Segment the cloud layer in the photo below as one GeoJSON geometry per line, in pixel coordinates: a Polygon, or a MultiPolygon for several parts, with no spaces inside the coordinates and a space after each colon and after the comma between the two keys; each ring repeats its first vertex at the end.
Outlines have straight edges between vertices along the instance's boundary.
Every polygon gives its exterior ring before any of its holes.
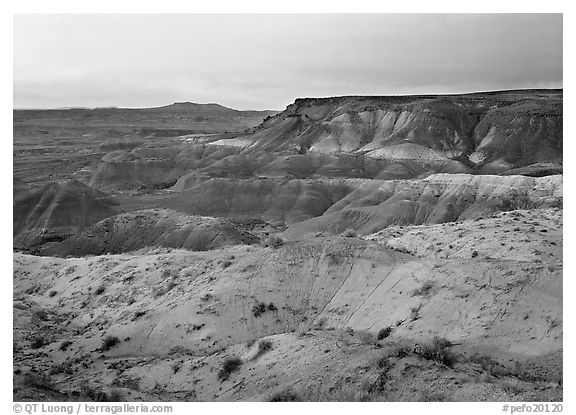
{"type": "Polygon", "coordinates": [[[298,97],[370,94],[450,93],[482,90],[562,86],[562,14],[405,15],[381,14],[356,15],[16,15],[14,22],[14,104],[15,108],[78,106],[114,106],[137,107],[159,106],[176,101],[214,102],[240,109],[281,109],[298,97]]]}

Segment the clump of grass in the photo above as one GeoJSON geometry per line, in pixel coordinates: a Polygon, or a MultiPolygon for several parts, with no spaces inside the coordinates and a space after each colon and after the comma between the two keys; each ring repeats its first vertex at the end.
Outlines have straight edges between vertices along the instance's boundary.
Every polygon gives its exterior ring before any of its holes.
{"type": "Polygon", "coordinates": [[[300,400],[297,394],[293,392],[288,390],[284,390],[284,391],[274,393],[271,397],[270,396],[269,402],[293,402],[298,401],[300,400]]]}
{"type": "Polygon", "coordinates": [[[36,310],[32,315],[32,321],[44,321],[48,320],[49,316],[47,312],[44,310],[36,310]]]}
{"type": "Polygon", "coordinates": [[[266,312],[267,308],[266,304],[264,302],[260,302],[252,307],[252,312],[255,318],[259,317],[261,315],[266,312]]]}
{"type": "Polygon", "coordinates": [[[118,337],[114,336],[106,336],[103,340],[102,346],[102,350],[107,351],[111,349],[113,347],[120,343],[120,339],[118,337]]]}
{"type": "Polygon", "coordinates": [[[72,369],[72,361],[68,360],[67,361],[52,367],[49,372],[50,375],[64,373],[70,375],[74,373],[72,369]]]}
{"type": "Polygon", "coordinates": [[[181,368],[183,364],[183,362],[181,361],[176,361],[171,364],[171,368],[174,374],[176,374],[181,368]]]}
{"type": "Polygon", "coordinates": [[[267,340],[261,340],[258,344],[258,350],[254,358],[255,359],[256,359],[273,349],[273,344],[271,340],[265,339],[267,340]]]}
{"type": "Polygon", "coordinates": [[[411,312],[410,317],[411,321],[415,321],[421,318],[420,313],[421,305],[420,305],[416,307],[411,307],[411,312]]]}
{"type": "Polygon", "coordinates": [[[379,330],[377,334],[377,339],[378,341],[382,340],[386,338],[390,335],[392,331],[392,327],[386,327],[384,328],[379,330]]]}
{"type": "Polygon", "coordinates": [[[448,400],[446,394],[445,394],[441,392],[424,392],[422,395],[421,401],[424,402],[444,402],[448,400]]]}
{"type": "Polygon", "coordinates": [[[356,237],[357,237],[357,233],[354,229],[350,228],[347,228],[341,235],[345,237],[351,238],[356,237]]]}
{"type": "Polygon", "coordinates": [[[37,335],[32,338],[31,344],[31,348],[33,349],[37,349],[49,344],[48,340],[45,336],[41,335],[37,335]]]}
{"type": "Polygon", "coordinates": [[[274,235],[269,237],[262,241],[262,246],[267,247],[278,248],[284,245],[284,240],[278,236],[274,235]]]}
{"type": "Polygon", "coordinates": [[[29,387],[34,387],[34,388],[50,390],[53,389],[53,383],[51,379],[46,375],[42,373],[34,372],[30,372],[25,374],[23,380],[23,384],[29,387]]]}
{"type": "Polygon", "coordinates": [[[430,295],[430,293],[434,287],[434,282],[431,280],[427,280],[429,281],[424,282],[422,286],[420,288],[416,289],[412,292],[412,296],[421,296],[426,297],[430,295]]]}
{"type": "Polygon", "coordinates": [[[456,364],[457,358],[449,349],[452,345],[450,341],[444,338],[438,337],[434,337],[431,342],[423,344],[420,349],[418,354],[424,358],[428,360],[436,361],[449,367],[452,367],[455,362],[456,364]]]}
{"type": "Polygon", "coordinates": [[[59,347],[60,352],[61,351],[65,351],[67,350],[69,346],[73,344],[73,342],[69,340],[62,341],[59,347]]]}
{"type": "Polygon", "coordinates": [[[514,190],[511,192],[501,200],[499,207],[501,211],[526,210],[535,209],[542,207],[543,203],[541,201],[537,201],[533,199],[529,196],[527,191],[523,190],[514,190]]]}
{"type": "Polygon", "coordinates": [[[239,370],[242,364],[242,360],[238,357],[230,357],[223,362],[222,367],[218,373],[218,378],[222,381],[227,380],[233,372],[239,370]]]}
{"type": "Polygon", "coordinates": [[[82,385],[82,393],[92,401],[97,402],[118,402],[122,401],[122,395],[117,391],[113,391],[109,393],[105,392],[106,391],[99,390],[88,385],[82,385]]]}
{"type": "Polygon", "coordinates": [[[357,337],[365,344],[374,344],[377,342],[376,337],[371,333],[367,331],[361,330],[357,330],[356,333],[357,337]]]}

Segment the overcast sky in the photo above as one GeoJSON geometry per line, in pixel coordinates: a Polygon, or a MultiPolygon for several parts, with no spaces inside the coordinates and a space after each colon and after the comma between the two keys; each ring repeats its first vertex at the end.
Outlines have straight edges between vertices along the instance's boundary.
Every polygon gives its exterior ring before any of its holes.
{"type": "Polygon", "coordinates": [[[519,88],[562,87],[562,15],[502,15],[492,14],[470,15],[389,15],[383,14],[361,15],[70,15],[16,15],[14,22],[14,107],[19,108],[49,108],[69,106],[104,106],[145,107],[165,105],[175,101],[214,102],[238,109],[283,109],[296,98],[357,94],[376,95],[430,93],[446,93],[519,88]]]}

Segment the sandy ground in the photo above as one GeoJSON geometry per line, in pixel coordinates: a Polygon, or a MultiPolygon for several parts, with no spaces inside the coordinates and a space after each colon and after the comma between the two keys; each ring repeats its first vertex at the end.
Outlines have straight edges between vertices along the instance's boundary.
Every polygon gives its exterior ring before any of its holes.
{"type": "Polygon", "coordinates": [[[14,253],[14,395],[16,400],[77,399],[176,400],[262,400],[294,398],[300,400],[560,400],[562,395],[562,212],[557,209],[506,212],[487,219],[449,224],[391,228],[366,238],[320,237],[287,243],[280,247],[238,246],[204,252],[164,249],[146,249],[126,254],[64,259],[14,253]],[[422,357],[422,348],[438,335],[454,344],[446,349],[455,358],[449,362],[422,357]],[[238,357],[241,363],[226,375],[221,375],[226,359],[238,357]],[[377,335],[389,326],[389,333],[378,342],[377,335]]]}

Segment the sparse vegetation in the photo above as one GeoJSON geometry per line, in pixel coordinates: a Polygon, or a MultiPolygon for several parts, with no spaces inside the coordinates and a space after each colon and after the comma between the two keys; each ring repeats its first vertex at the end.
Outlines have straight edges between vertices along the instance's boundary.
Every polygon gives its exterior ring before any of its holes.
{"type": "Polygon", "coordinates": [[[416,307],[411,307],[411,312],[410,317],[411,321],[415,321],[421,318],[420,313],[421,305],[420,305],[416,307]]]}
{"type": "Polygon", "coordinates": [[[536,209],[542,207],[543,205],[542,201],[535,200],[529,196],[527,190],[518,190],[516,189],[511,191],[509,195],[503,197],[498,208],[502,211],[525,210],[536,209]]]}
{"type": "Polygon", "coordinates": [[[103,340],[102,346],[102,350],[107,351],[111,349],[113,347],[120,343],[120,339],[118,337],[114,336],[106,336],[103,340]]]}
{"type": "Polygon", "coordinates": [[[100,390],[88,385],[82,385],[82,391],[85,396],[89,398],[89,400],[96,402],[118,402],[122,401],[122,395],[118,391],[114,390],[110,392],[107,392],[100,390]]]}
{"type": "Polygon", "coordinates": [[[239,370],[242,364],[242,360],[238,357],[230,357],[223,362],[222,367],[218,373],[218,378],[222,381],[227,380],[233,372],[239,370]]]}
{"type": "Polygon", "coordinates": [[[31,345],[30,345],[32,349],[37,349],[42,347],[50,343],[50,342],[46,336],[39,334],[33,337],[31,341],[31,345]]]}
{"type": "Polygon", "coordinates": [[[380,329],[377,334],[377,339],[378,341],[382,340],[386,338],[390,335],[392,331],[392,327],[385,327],[387,328],[380,329]]]}
{"type": "Polygon", "coordinates": [[[257,318],[267,311],[267,305],[263,302],[259,302],[259,303],[253,306],[252,311],[254,317],[257,318]]]}
{"type": "Polygon", "coordinates": [[[345,237],[351,238],[356,237],[358,236],[356,231],[355,230],[351,228],[347,228],[341,235],[345,237]]]}
{"type": "Polygon", "coordinates": [[[284,240],[276,235],[274,235],[267,238],[262,241],[262,245],[263,247],[267,247],[278,248],[284,245],[284,240]]]}
{"type": "Polygon", "coordinates": [[[46,375],[42,373],[32,371],[25,374],[23,378],[23,384],[26,386],[41,389],[45,389],[49,390],[53,389],[53,383],[51,379],[46,375]]]}
{"type": "Polygon", "coordinates": [[[60,352],[61,351],[65,351],[67,350],[69,346],[73,344],[73,342],[69,340],[64,340],[66,341],[62,341],[59,347],[60,352]]]}
{"type": "Polygon", "coordinates": [[[256,359],[273,349],[273,344],[271,340],[265,339],[266,340],[261,340],[258,344],[258,350],[254,358],[255,359],[256,359]]]}
{"type": "Polygon", "coordinates": [[[417,296],[428,297],[434,287],[434,282],[431,280],[427,280],[429,281],[425,281],[421,287],[416,289],[412,292],[412,296],[417,296]]]}
{"type": "Polygon", "coordinates": [[[444,338],[438,337],[434,337],[431,342],[426,343],[421,346],[417,352],[421,356],[426,359],[435,361],[450,367],[457,361],[456,356],[448,349],[453,345],[450,341],[444,338]]]}
{"type": "Polygon", "coordinates": [[[183,362],[181,361],[175,361],[171,364],[171,368],[174,374],[176,374],[181,368],[183,364],[183,362]]]}
{"type": "Polygon", "coordinates": [[[300,400],[298,396],[298,395],[293,392],[288,390],[284,390],[284,391],[274,393],[271,397],[270,396],[269,402],[293,402],[298,401],[300,400]]]}

